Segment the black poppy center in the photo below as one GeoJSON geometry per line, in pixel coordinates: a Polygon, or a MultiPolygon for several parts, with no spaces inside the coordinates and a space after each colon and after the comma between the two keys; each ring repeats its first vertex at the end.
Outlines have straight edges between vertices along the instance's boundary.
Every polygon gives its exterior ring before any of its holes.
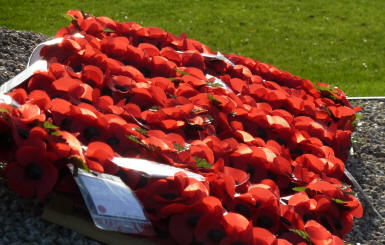
{"type": "Polygon", "coordinates": [[[310,220],[314,220],[313,216],[309,214],[305,214],[304,216],[303,214],[303,219],[304,223],[305,223],[310,220]]]}
{"type": "Polygon", "coordinates": [[[110,88],[106,87],[104,87],[101,91],[101,95],[102,95],[105,96],[103,95],[111,96],[112,94],[112,90],[110,88]]]}
{"type": "Polygon", "coordinates": [[[235,241],[237,242],[232,242],[231,245],[246,245],[246,243],[239,241],[235,241]]]}
{"type": "Polygon", "coordinates": [[[265,215],[262,215],[258,217],[257,221],[257,225],[264,228],[268,229],[272,227],[273,227],[274,223],[274,221],[269,217],[265,215]]]}
{"type": "Polygon", "coordinates": [[[37,180],[41,179],[43,175],[43,171],[41,167],[38,164],[34,163],[30,163],[25,167],[24,171],[27,177],[33,180],[37,180]]]}
{"type": "Polygon", "coordinates": [[[86,128],[85,128],[83,132],[84,133],[84,137],[88,140],[91,140],[93,137],[100,136],[99,130],[96,128],[91,126],[86,128]]]}
{"type": "Polygon", "coordinates": [[[196,215],[191,215],[193,216],[189,216],[187,219],[187,222],[190,227],[194,228],[197,224],[200,218],[200,216],[196,215]]]}
{"type": "Polygon", "coordinates": [[[249,208],[246,205],[239,203],[235,206],[235,212],[239,213],[240,214],[241,214],[247,218],[251,217],[250,216],[250,212],[249,208]]]}
{"type": "Polygon", "coordinates": [[[162,197],[168,200],[173,200],[177,198],[178,196],[174,193],[165,193],[160,195],[162,196],[162,197]]]}
{"type": "Polygon", "coordinates": [[[73,68],[74,72],[76,72],[77,73],[82,71],[82,67],[80,63],[79,65],[78,65],[74,67],[73,68]]]}
{"type": "Polygon", "coordinates": [[[338,230],[342,230],[343,227],[341,223],[338,219],[334,218],[332,218],[332,223],[333,221],[334,227],[338,230]]]}
{"type": "Polygon", "coordinates": [[[124,86],[116,84],[114,85],[115,89],[119,90],[123,92],[127,92],[128,90],[128,88],[124,86]]]}
{"type": "Polygon", "coordinates": [[[141,68],[140,70],[142,74],[146,77],[151,77],[151,71],[149,69],[145,68],[141,68]]]}
{"type": "Polygon", "coordinates": [[[329,230],[332,230],[332,228],[326,217],[322,216],[324,217],[321,217],[321,221],[320,219],[322,225],[329,230]]]}
{"type": "Polygon", "coordinates": [[[140,177],[139,181],[136,183],[135,189],[141,188],[145,186],[146,185],[148,181],[148,177],[146,177],[146,176],[142,174],[140,177]]]}
{"type": "Polygon", "coordinates": [[[3,148],[8,148],[12,146],[13,144],[13,140],[11,132],[5,132],[0,134],[0,146],[3,148]]]}
{"type": "Polygon", "coordinates": [[[264,139],[268,136],[267,135],[266,131],[260,128],[259,128],[256,130],[259,137],[263,139],[264,139]]]}
{"type": "Polygon", "coordinates": [[[250,174],[250,176],[254,176],[255,172],[255,170],[251,165],[247,165],[247,167],[246,172],[250,174]]]}
{"type": "Polygon", "coordinates": [[[70,131],[72,123],[72,120],[69,118],[64,118],[61,122],[61,127],[63,130],[70,131]]]}
{"type": "Polygon", "coordinates": [[[290,227],[291,223],[288,219],[287,219],[284,217],[280,217],[280,220],[287,225],[289,225],[290,227]]]}
{"type": "Polygon", "coordinates": [[[217,243],[221,241],[226,235],[224,231],[220,229],[212,229],[208,232],[208,236],[213,242],[217,243]]]}
{"type": "Polygon", "coordinates": [[[290,152],[292,155],[298,156],[303,154],[304,153],[302,149],[298,148],[293,148],[295,149],[291,149],[290,152]]]}
{"type": "Polygon", "coordinates": [[[27,139],[29,136],[29,132],[26,130],[19,128],[18,127],[17,131],[20,137],[21,137],[25,139],[27,139]]]}
{"type": "Polygon", "coordinates": [[[120,140],[118,138],[114,137],[111,137],[107,139],[106,142],[108,145],[112,146],[116,145],[120,143],[120,140]]]}

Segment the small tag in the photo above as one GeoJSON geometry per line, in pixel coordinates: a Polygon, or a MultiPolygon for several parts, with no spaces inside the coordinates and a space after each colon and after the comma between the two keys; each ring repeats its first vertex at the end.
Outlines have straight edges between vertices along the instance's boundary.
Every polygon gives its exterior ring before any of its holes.
{"type": "Polygon", "coordinates": [[[202,56],[208,58],[216,59],[217,60],[221,60],[228,64],[232,66],[235,66],[234,63],[233,63],[222,54],[219,52],[216,53],[218,54],[213,54],[201,53],[202,56]]]}
{"type": "Polygon", "coordinates": [[[161,178],[171,177],[175,175],[175,173],[180,172],[184,172],[188,177],[193,178],[199,181],[204,181],[205,179],[203,176],[190,171],[184,169],[171,166],[144,159],[131,158],[113,157],[112,162],[121,167],[143,172],[147,174],[152,177],[161,178]]]}
{"type": "Polygon", "coordinates": [[[84,200],[93,220],[94,224],[98,227],[105,230],[117,231],[126,233],[148,235],[153,235],[152,224],[145,215],[141,204],[133,192],[119,177],[111,175],[98,173],[93,172],[89,173],[81,169],[78,170],[78,175],[74,178],[82,194],[84,200]]]}
{"type": "Polygon", "coordinates": [[[20,105],[19,103],[14,100],[13,99],[13,98],[5,94],[1,93],[0,94],[0,103],[3,103],[14,106],[15,107],[19,107],[20,105]]]}
{"type": "Polygon", "coordinates": [[[213,79],[215,79],[214,82],[217,83],[221,84],[223,88],[224,88],[229,91],[233,92],[231,88],[224,82],[220,79],[216,77],[209,74],[207,74],[205,75],[207,79],[215,78],[213,79]]]}
{"type": "Polygon", "coordinates": [[[47,71],[47,62],[44,60],[39,60],[18,74],[13,78],[9,80],[0,86],[0,92],[2,93],[6,93],[8,92],[22,83],[32,76],[36,71],[47,71]]]}

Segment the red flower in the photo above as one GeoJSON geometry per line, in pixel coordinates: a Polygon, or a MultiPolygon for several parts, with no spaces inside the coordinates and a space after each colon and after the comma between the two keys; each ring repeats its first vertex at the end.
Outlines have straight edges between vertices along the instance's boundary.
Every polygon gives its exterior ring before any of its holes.
{"type": "Polygon", "coordinates": [[[253,227],[251,222],[243,216],[237,213],[228,212],[230,213],[225,214],[223,218],[224,222],[223,226],[226,233],[226,237],[221,240],[220,245],[241,244],[254,244],[253,240],[253,227]]]}
{"type": "Polygon", "coordinates": [[[137,194],[141,200],[144,204],[148,212],[155,217],[159,217],[159,212],[161,208],[168,205],[172,203],[179,203],[188,205],[200,201],[205,197],[208,196],[208,189],[200,182],[192,178],[188,178],[185,174],[181,173],[177,173],[173,178],[160,179],[148,185],[145,189],[137,191],[137,194]]]}
{"type": "Polygon", "coordinates": [[[23,146],[18,149],[16,153],[16,160],[18,161],[8,164],[5,170],[5,176],[10,187],[14,191],[24,197],[35,197],[38,199],[44,199],[46,195],[50,193],[57,181],[58,173],[55,167],[47,160],[47,154],[43,149],[30,146],[23,146]]]}
{"type": "Polygon", "coordinates": [[[208,196],[199,201],[191,205],[171,204],[162,209],[162,213],[167,214],[167,213],[171,214],[169,225],[169,230],[172,238],[174,238],[178,243],[183,244],[189,244],[193,241],[193,237],[197,235],[196,240],[201,241],[205,239],[206,234],[201,234],[201,232],[205,233],[206,229],[208,228],[205,224],[207,217],[219,217],[223,215],[223,208],[221,203],[218,199],[208,196]],[[196,231],[199,230],[199,233],[196,231]]]}
{"type": "Polygon", "coordinates": [[[332,235],[327,229],[315,221],[311,220],[305,224],[305,230],[309,236],[312,242],[316,245],[341,245],[345,244],[341,239],[337,237],[332,235]]]}
{"type": "Polygon", "coordinates": [[[86,153],[87,158],[89,159],[91,164],[89,167],[91,169],[100,172],[104,172],[110,174],[115,174],[118,172],[119,168],[118,166],[114,164],[111,160],[112,160],[114,156],[114,152],[110,146],[102,142],[94,141],[88,145],[86,153]],[[98,164],[102,166],[97,166],[98,164]]]}

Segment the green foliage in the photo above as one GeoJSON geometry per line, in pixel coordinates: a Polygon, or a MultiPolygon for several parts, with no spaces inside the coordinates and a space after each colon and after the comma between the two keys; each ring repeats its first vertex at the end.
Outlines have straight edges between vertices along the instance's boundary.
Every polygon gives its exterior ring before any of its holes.
{"type": "Polygon", "coordinates": [[[0,113],[9,113],[9,110],[5,108],[0,108],[0,113]]]}
{"type": "Polygon", "coordinates": [[[58,131],[59,127],[47,121],[45,121],[40,125],[51,135],[56,136],[60,136],[60,132],[58,131]]]}
{"type": "Polygon", "coordinates": [[[196,166],[199,168],[209,169],[213,166],[210,163],[205,160],[205,159],[194,156],[193,157],[196,162],[196,166]]]}
{"type": "Polygon", "coordinates": [[[310,238],[309,234],[305,231],[297,229],[289,229],[290,231],[295,233],[304,239],[309,244],[314,244],[310,238]]]}
{"type": "Polygon", "coordinates": [[[209,81],[207,82],[207,86],[212,87],[223,87],[221,88],[225,87],[221,84],[214,81],[213,82],[209,81]]]}
{"type": "Polygon", "coordinates": [[[192,75],[188,73],[180,70],[179,69],[175,69],[176,72],[182,75],[192,75]]]}
{"type": "Polygon", "coordinates": [[[89,168],[88,167],[84,161],[78,157],[74,156],[68,159],[68,163],[70,163],[72,164],[74,168],[73,173],[74,176],[77,176],[78,174],[78,170],[79,168],[83,169],[88,172],[90,172],[89,168]]]}
{"type": "Polygon", "coordinates": [[[220,101],[213,96],[209,94],[207,94],[208,97],[210,101],[214,106],[219,107],[220,107],[221,103],[220,101]]]}
{"type": "Polygon", "coordinates": [[[126,137],[135,143],[140,144],[138,145],[143,145],[138,138],[132,135],[129,135],[126,137]]]}
{"type": "Polygon", "coordinates": [[[331,199],[337,204],[344,205],[346,204],[346,202],[340,199],[334,198],[331,199]]]}
{"type": "Polygon", "coordinates": [[[174,146],[177,152],[181,152],[187,150],[188,148],[189,147],[185,147],[177,143],[174,143],[174,146]]]}
{"type": "Polygon", "coordinates": [[[143,128],[136,128],[135,130],[144,136],[147,136],[147,130],[143,128]]]}
{"type": "Polygon", "coordinates": [[[0,0],[0,26],[18,30],[40,32],[52,36],[61,28],[68,25],[69,21],[60,16],[70,9],[81,9],[96,16],[106,16],[122,22],[134,21],[144,26],[156,26],[177,35],[185,32],[189,38],[201,41],[213,50],[223,53],[233,53],[256,59],[315,82],[334,84],[340,88],[349,96],[385,96],[385,58],[385,40],[383,36],[385,11],[382,0],[345,0],[337,1],[327,0],[301,1],[291,0],[283,1],[273,0],[229,1],[221,0],[215,1],[193,0],[174,1],[158,0],[135,1],[123,0],[111,0],[107,3],[87,0],[83,1],[67,0],[48,1],[16,0],[12,1],[0,0]]]}
{"type": "Polygon", "coordinates": [[[301,186],[303,187],[296,187],[292,188],[293,191],[302,192],[302,191],[306,191],[307,189],[307,187],[305,186],[301,186]]]}

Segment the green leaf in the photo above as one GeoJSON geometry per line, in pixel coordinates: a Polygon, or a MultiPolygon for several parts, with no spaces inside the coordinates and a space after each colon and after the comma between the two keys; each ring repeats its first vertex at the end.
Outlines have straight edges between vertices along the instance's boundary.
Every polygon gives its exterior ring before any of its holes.
{"type": "Polygon", "coordinates": [[[327,92],[333,94],[333,93],[336,94],[339,92],[332,86],[327,86],[327,87],[319,85],[315,85],[315,88],[321,92],[327,92]]]}
{"type": "Polygon", "coordinates": [[[111,33],[116,32],[112,29],[108,28],[104,28],[103,31],[107,33],[111,33]]]}
{"type": "Polygon", "coordinates": [[[221,104],[221,102],[213,96],[209,94],[207,94],[208,97],[210,101],[214,106],[219,107],[221,104]]]}
{"type": "Polygon", "coordinates": [[[173,143],[174,146],[177,152],[182,152],[187,150],[189,148],[184,146],[183,146],[177,143],[173,143]]]}
{"type": "Polygon", "coordinates": [[[62,18],[63,17],[70,22],[74,21],[72,20],[74,19],[70,16],[66,14],[62,14],[62,18]]]}
{"type": "Polygon", "coordinates": [[[71,163],[74,167],[74,171],[73,175],[76,176],[77,176],[78,172],[79,167],[80,168],[86,170],[87,172],[91,172],[89,168],[88,168],[86,164],[83,160],[76,156],[74,156],[70,158],[69,157],[68,162],[71,163]]]}
{"type": "Polygon", "coordinates": [[[135,130],[141,134],[145,136],[147,136],[147,130],[143,128],[136,128],[135,130]]]}
{"type": "Polygon", "coordinates": [[[292,188],[293,191],[302,192],[307,190],[307,187],[305,186],[301,186],[303,187],[296,187],[292,188]]]}
{"type": "Polygon", "coordinates": [[[346,202],[340,199],[334,198],[331,199],[335,202],[335,203],[345,205],[346,203],[346,202]]]}
{"type": "Polygon", "coordinates": [[[343,192],[344,195],[350,195],[355,197],[356,196],[354,192],[343,192]]]}
{"type": "Polygon", "coordinates": [[[212,81],[207,81],[207,85],[210,87],[223,87],[221,88],[225,87],[221,84],[219,83],[214,82],[216,81],[210,82],[212,81]]]}
{"type": "Polygon", "coordinates": [[[132,135],[128,135],[127,138],[136,143],[140,145],[142,145],[142,144],[138,138],[132,135]]]}
{"type": "Polygon", "coordinates": [[[0,113],[9,113],[9,110],[6,108],[0,108],[0,113]]]}
{"type": "Polygon", "coordinates": [[[363,115],[359,113],[357,113],[353,116],[354,118],[352,122],[353,127],[357,127],[358,122],[363,118],[363,115]]]}
{"type": "Polygon", "coordinates": [[[48,129],[58,129],[59,127],[47,121],[44,121],[43,124],[43,128],[48,129]]]}
{"type": "Polygon", "coordinates": [[[205,159],[194,156],[193,157],[196,162],[196,165],[197,167],[207,169],[211,169],[212,165],[205,160],[205,159]]]}
{"type": "Polygon", "coordinates": [[[318,89],[321,94],[326,97],[336,102],[340,100],[333,94],[338,94],[338,91],[333,87],[332,86],[326,87],[318,85],[315,85],[315,88],[318,89]]]}
{"type": "Polygon", "coordinates": [[[42,127],[51,135],[56,136],[60,136],[60,132],[58,131],[59,127],[47,121],[44,121],[41,125],[40,123],[41,127],[42,127]]]}
{"type": "Polygon", "coordinates": [[[312,240],[310,238],[309,234],[305,231],[297,229],[289,229],[290,231],[295,233],[304,239],[309,244],[313,244],[312,240]]]}
{"type": "Polygon", "coordinates": [[[61,135],[59,131],[53,131],[49,133],[53,136],[60,136],[61,135]]]}
{"type": "Polygon", "coordinates": [[[321,107],[327,112],[330,117],[334,119],[334,116],[330,110],[325,106],[321,107]]]}
{"type": "Polygon", "coordinates": [[[178,81],[180,79],[176,78],[166,78],[172,82],[178,81]]]}
{"type": "Polygon", "coordinates": [[[176,68],[175,71],[180,74],[183,75],[191,75],[191,74],[180,70],[176,68]]]}

